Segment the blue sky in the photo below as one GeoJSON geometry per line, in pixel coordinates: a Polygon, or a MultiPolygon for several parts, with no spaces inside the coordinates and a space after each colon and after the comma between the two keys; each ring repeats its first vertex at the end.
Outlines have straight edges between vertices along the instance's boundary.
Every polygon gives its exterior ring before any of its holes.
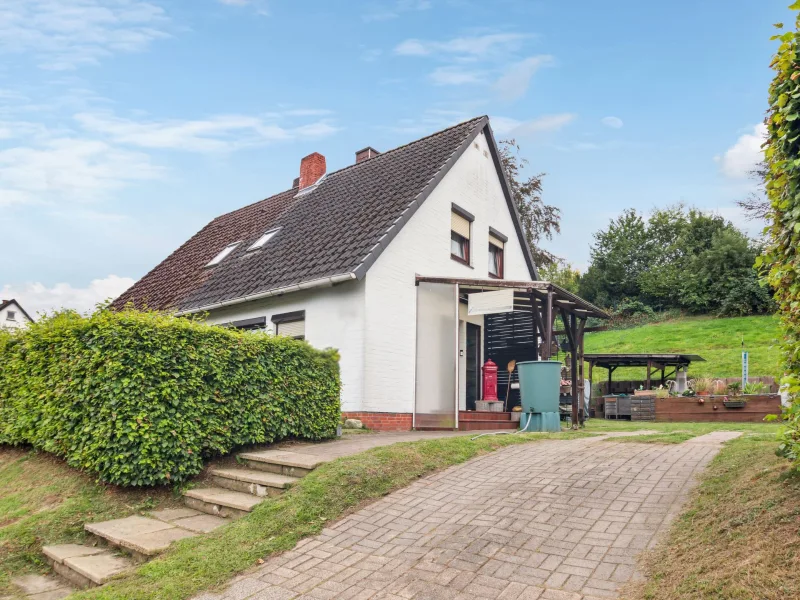
{"type": "Polygon", "coordinates": [[[772,22],[792,20],[787,0],[675,0],[671,2],[520,0],[372,0],[291,2],[287,0],[4,0],[0,13],[0,228],[5,256],[0,269],[0,294],[17,298],[31,311],[67,306],[83,309],[122,291],[215,216],[288,188],[298,172],[300,157],[316,150],[327,156],[329,171],[352,163],[355,151],[369,144],[382,151],[475,115],[489,114],[498,138],[516,137],[532,170],[545,172],[544,199],[563,210],[562,234],[546,246],[581,269],[587,265],[592,233],[631,205],[645,211],[680,201],[720,213],[755,232],[760,228],[744,222],[733,203],[753,186],[745,175],[757,158],[770,74],[772,22]]]}

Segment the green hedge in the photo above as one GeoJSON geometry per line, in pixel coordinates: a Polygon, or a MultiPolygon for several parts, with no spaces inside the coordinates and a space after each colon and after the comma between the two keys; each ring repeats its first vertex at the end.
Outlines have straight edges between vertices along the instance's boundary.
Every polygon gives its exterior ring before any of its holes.
{"type": "Polygon", "coordinates": [[[22,333],[0,334],[0,444],[27,444],[64,457],[70,465],[97,474],[102,480],[114,484],[140,486],[179,483],[200,472],[206,457],[228,453],[237,446],[295,437],[317,440],[334,436],[340,413],[340,383],[337,352],[319,351],[304,342],[260,333],[245,333],[157,313],[130,311],[99,311],[87,318],[66,311],[34,324],[22,333]]]}

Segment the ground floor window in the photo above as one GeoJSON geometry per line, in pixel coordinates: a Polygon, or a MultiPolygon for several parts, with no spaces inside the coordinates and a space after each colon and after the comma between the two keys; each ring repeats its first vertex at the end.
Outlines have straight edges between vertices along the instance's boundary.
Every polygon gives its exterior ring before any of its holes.
{"type": "Polygon", "coordinates": [[[272,320],[275,327],[275,334],[301,340],[305,340],[305,310],[291,312],[273,315],[272,320]]]}

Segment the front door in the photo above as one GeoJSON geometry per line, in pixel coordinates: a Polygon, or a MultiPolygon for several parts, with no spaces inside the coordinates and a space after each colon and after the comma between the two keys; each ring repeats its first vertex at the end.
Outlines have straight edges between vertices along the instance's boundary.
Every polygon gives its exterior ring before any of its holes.
{"type": "Polygon", "coordinates": [[[476,400],[480,400],[481,384],[481,327],[471,323],[466,323],[466,406],[467,410],[476,410],[476,400]]]}

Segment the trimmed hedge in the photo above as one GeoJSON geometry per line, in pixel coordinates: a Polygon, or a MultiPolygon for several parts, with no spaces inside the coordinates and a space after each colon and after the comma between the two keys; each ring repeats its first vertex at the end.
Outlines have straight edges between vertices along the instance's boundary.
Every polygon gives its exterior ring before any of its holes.
{"type": "Polygon", "coordinates": [[[0,444],[29,444],[65,458],[70,465],[97,474],[102,481],[131,487],[181,483],[202,470],[204,458],[227,453],[238,446],[295,437],[317,440],[334,436],[340,415],[338,354],[332,350],[320,351],[301,341],[259,333],[240,332],[153,312],[103,310],[87,318],[67,311],[33,324],[23,332],[0,334],[0,444]]]}

